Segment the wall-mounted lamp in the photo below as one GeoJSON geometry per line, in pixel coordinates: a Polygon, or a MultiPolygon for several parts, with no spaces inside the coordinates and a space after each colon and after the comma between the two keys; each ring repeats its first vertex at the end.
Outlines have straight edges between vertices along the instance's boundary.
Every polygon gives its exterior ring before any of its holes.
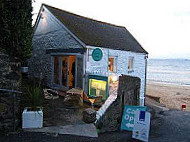
{"type": "Polygon", "coordinates": [[[43,8],[41,14],[40,13],[40,18],[43,19],[47,16],[46,15],[44,11],[46,10],[43,8]]]}

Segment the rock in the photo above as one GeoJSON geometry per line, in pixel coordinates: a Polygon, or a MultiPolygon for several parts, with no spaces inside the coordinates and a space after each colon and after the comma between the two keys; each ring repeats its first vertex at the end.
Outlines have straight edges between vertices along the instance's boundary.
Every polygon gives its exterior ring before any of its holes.
{"type": "Polygon", "coordinates": [[[83,121],[86,123],[92,123],[96,121],[96,111],[95,110],[91,108],[88,108],[84,110],[83,113],[83,121]]]}
{"type": "Polygon", "coordinates": [[[67,94],[64,99],[64,102],[67,102],[72,103],[77,105],[81,105],[82,103],[80,97],[80,95],[77,95],[67,94]]]}

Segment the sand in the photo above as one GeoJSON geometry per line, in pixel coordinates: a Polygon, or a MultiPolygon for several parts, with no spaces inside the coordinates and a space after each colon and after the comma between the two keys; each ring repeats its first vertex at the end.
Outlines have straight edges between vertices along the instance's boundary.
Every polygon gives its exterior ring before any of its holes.
{"type": "Polygon", "coordinates": [[[186,111],[190,111],[190,86],[176,85],[170,84],[158,83],[150,81],[147,81],[147,85],[146,94],[150,96],[156,97],[160,97],[160,103],[161,103],[165,104],[167,108],[181,110],[181,106],[182,104],[186,104],[186,111]]]}

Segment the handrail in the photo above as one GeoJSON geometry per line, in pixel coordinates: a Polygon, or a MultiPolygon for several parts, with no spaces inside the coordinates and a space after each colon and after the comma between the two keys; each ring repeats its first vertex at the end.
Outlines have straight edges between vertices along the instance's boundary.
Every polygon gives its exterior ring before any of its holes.
{"type": "Polygon", "coordinates": [[[17,90],[14,90],[4,89],[0,88],[0,93],[16,93],[20,94],[23,93],[17,90]]]}

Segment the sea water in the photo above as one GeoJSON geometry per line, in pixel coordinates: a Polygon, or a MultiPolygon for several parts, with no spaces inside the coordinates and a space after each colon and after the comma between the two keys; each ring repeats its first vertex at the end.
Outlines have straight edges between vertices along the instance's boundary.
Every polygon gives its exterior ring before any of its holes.
{"type": "Polygon", "coordinates": [[[175,84],[184,85],[190,85],[190,59],[148,59],[147,70],[147,80],[153,81],[155,82],[159,82],[175,84]]]}

